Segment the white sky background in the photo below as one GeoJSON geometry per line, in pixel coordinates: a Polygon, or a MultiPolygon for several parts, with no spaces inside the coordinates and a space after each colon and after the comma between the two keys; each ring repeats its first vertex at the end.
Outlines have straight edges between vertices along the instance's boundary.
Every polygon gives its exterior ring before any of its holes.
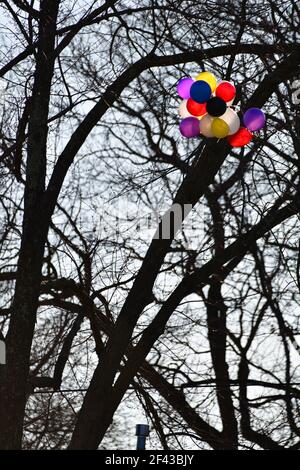
{"type": "MultiPolygon", "coordinates": [[[[109,175],[117,175],[121,168],[125,175],[132,174],[135,182],[141,186],[153,168],[149,165],[146,172],[136,168],[139,158],[133,158],[132,162],[111,154],[110,148],[120,146],[119,141],[112,134],[107,141],[107,129],[101,124],[92,134],[78,156],[66,180],[60,202],[65,203],[73,194],[74,211],[79,213],[80,227],[87,237],[102,237],[106,240],[119,241],[128,237],[141,256],[145,253],[154,230],[142,230],[136,238],[126,232],[126,221],[121,226],[120,235],[114,234],[115,220],[112,216],[112,204],[122,216],[126,207],[136,208],[135,198],[125,192],[118,192],[118,186],[109,187],[109,175]],[[109,231],[103,237],[99,223],[103,210],[109,231]]],[[[173,347],[171,354],[168,348],[171,338],[168,333],[165,342],[159,346],[165,353],[163,362],[168,363],[174,356],[186,358],[182,370],[189,371],[192,365],[196,377],[207,377],[208,369],[207,343],[203,333],[205,317],[201,302],[198,298],[189,304],[190,314],[197,326],[191,332],[191,326],[185,322],[185,306],[181,307],[173,316],[169,324],[172,335],[180,323],[189,338],[185,353],[178,344],[173,347]],[[192,353],[188,346],[194,346],[201,354],[192,353]]],[[[103,46],[96,33],[97,28],[92,27],[89,35],[82,37],[80,42],[74,41],[75,45],[84,49],[88,45],[93,52],[95,65],[101,68],[102,86],[94,87],[80,74],[74,76],[72,68],[66,73],[71,91],[94,101],[79,105],[77,111],[83,117],[113,78],[121,71],[121,65],[113,70],[101,63],[103,46]]],[[[127,279],[140,263],[135,259],[127,261],[127,251],[108,249],[104,242],[96,259],[94,287],[98,288],[109,284],[120,275],[122,280],[127,279]],[[112,270],[103,270],[111,260],[113,264],[112,270]]],[[[130,405],[122,404],[117,414],[117,423],[121,436],[115,433],[119,449],[135,448],[135,425],[145,422],[144,414],[137,400],[130,400],[130,405]]],[[[162,211],[168,206],[180,180],[178,172],[168,174],[169,191],[164,181],[154,181],[148,186],[152,204],[140,198],[140,212],[147,214],[158,207],[162,211]]],[[[188,237],[187,248],[203,248],[203,253],[199,258],[199,266],[211,257],[210,240],[206,243],[208,217],[200,203],[193,214],[196,220],[196,230],[193,225],[186,230],[188,237]]],[[[49,158],[53,163],[64,146],[77,120],[75,116],[57,128],[55,123],[50,129],[49,158]]],[[[174,120],[170,125],[170,133],[178,137],[177,122],[177,111],[180,101],[175,95],[174,85],[183,72],[173,70],[163,75],[163,85],[170,92],[169,111],[174,120]]],[[[259,184],[255,191],[261,205],[253,204],[248,213],[248,222],[255,223],[273,202],[274,195],[265,184],[259,184]]],[[[300,312],[298,297],[293,302],[288,288],[293,278],[280,275],[276,282],[284,291],[283,301],[288,311],[287,317],[293,325],[300,312]]],[[[165,299],[179,281],[182,272],[160,274],[155,286],[155,292],[160,300],[165,299]]],[[[5,105],[9,106],[12,99],[22,100],[24,83],[23,75],[15,76],[13,72],[0,82],[8,85],[5,105]]],[[[130,127],[122,123],[122,114],[111,109],[104,117],[103,122],[114,125],[118,132],[128,132],[128,138],[131,142],[136,140],[136,147],[140,147],[140,141],[130,127]]],[[[260,361],[265,366],[271,361],[278,361],[274,352],[280,352],[276,338],[264,339],[268,334],[267,328],[261,332],[264,355],[260,361]]],[[[239,272],[229,277],[223,292],[228,302],[243,289],[239,272]]],[[[60,254],[60,275],[67,277],[76,277],[76,264],[70,255],[60,254]]],[[[10,26],[3,16],[0,37],[5,50],[10,43],[17,44],[14,32],[8,33],[6,28],[10,26]]],[[[84,366],[76,379],[83,385],[87,385],[97,357],[90,350],[90,362],[86,378],[84,366]]],[[[106,294],[117,312],[126,294],[122,291],[109,290],[106,294]]],[[[257,61],[248,68],[249,82],[244,91],[248,96],[262,76],[250,80],[257,71],[257,61]]],[[[76,1],[76,14],[68,19],[71,24],[85,11],[86,1],[76,1]]],[[[253,291],[247,306],[246,326],[257,300],[253,291]]],[[[138,106],[141,102],[140,94],[133,96],[129,90],[124,93],[129,103],[138,106]]],[[[157,307],[150,306],[140,323],[147,323],[157,311],[157,307]]],[[[65,103],[65,90],[60,87],[52,105],[55,109],[55,101],[65,103]]],[[[190,401],[197,406],[201,392],[187,391],[190,401]]],[[[183,142],[178,142],[181,155],[187,155],[194,143],[188,146],[183,142]]],[[[238,162],[231,157],[220,174],[230,171],[238,162]]],[[[291,346],[291,356],[295,369],[300,366],[299,356],[291,346]]],[[[228,320],[233,329],[237,328],[238,316],[231,311],[228,320]]],[[[56,224],[63,226],[66,218],[59,212],[54,218],[56,224]]],[[[186,72],[192,75],[198,71],[196,64],[190,64],[185,67],[186,72]]],[[[278,171],[286,171],[285,164],[276,157],[275,165],[278,171]]],[[[108,436],[101,445],[111,448],[115,445],[108,436]]],[[[285,142],[274,134],[274,144],[284,147],[285,142]]],[[[254,182],[252,172],[245,176],[245,182],[250,185],[254,182]]],[[[13,193],[16,200],[22,196],[22,187],[13,193]]],[[[210,405],[211,415],[219,415],[215,405],[210,405]]],[[[226,227],[228,235],[236,236],[231,225],[226,227]]],[[[259,394],[259,390],[253,386],[248,394],[259,394]]],[[[298,233],[294,230],[290,239],[298,240],[298,233]]],[[[261,345],[254,343],[253,355],[261,345]]],[[[236,188],[238,201],[241,196],[240,188],[236,188]]],[[[268,156],[260,155],[262,159],[273,158],[269,152],[268,156]]],[[[19,43],[21,49],[25,43],[20,36],[19,43]]],[[[280,230],[275,229],[274,236],[280,237],[280,230]]],[[[241,78],[237,73],[234,79],[237,84],[241,78]]],[[[74,347],[75,354],[81,348],[79,344],[74,347]]],[[[18,49],[14,47],[10,54],[15,55],[18,49]]],[[[72,62],[72,57],[66,57],[69,66],[72,62]]],[[[276,191],[280,192],[282,184],[278,183],[276,191]]],[[[193,448],[192,442],[185,442],[189,448],[193,448]]],[[[267,104],[266,111],[271,114],[272,110],[267,104]]],[[[152,439],[152,448],[159,447],[152,439]]],[[[268,262],[273,266],[271,253],[268,262]]],[[[86,324],[82,336],[87,335],[86,324]]],[[[17,255],[18,236],[15,240],[17,255]]],[[[102,2],[92,2],[96,6],[102,2]]],[[[55,241],[53,233],[50,240],[55,241]]],[[[51,168],[49,164],[49,177],[51,168]]]]}

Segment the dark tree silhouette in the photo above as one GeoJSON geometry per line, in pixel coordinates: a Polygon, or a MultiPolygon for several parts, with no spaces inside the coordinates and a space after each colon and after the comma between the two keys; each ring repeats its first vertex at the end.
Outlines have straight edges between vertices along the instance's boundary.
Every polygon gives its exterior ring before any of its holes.
{"type": "Polygon", "coordinates": [[[117,421],[122,417],[129,427],[132,405],[143,410],[155,432],[153,445],[165,448],[262,449],[299,448],[299,305],[300,269],[298,221],[300,207],[299,178],[300,159],[298,86],[300,58],[298,2],[273,0],[183,1],[176,0],[112,1],[24,0],[0,2],[2,20],[0,68],[2,97],[0,117],[1,166],[0,249],[1,328],[6,345],[7,363],[0,366],[0,448],[5,449],[97,449],[118,443],[117,421]],[[219,79],[231,80],[237,85],[236,108],[262,107],[267,115],[267,126],[243,149],[232,149],[225,140],[208,139],[184,140],[178,130],[176,83],[183,75],[193,75],[201,70],[212,70],[219,79]],[[165,238],[155,236],[157,225],[148,225],[152,213],[168,216],[171,207],[193,207],[178,231],[165,238]]]}

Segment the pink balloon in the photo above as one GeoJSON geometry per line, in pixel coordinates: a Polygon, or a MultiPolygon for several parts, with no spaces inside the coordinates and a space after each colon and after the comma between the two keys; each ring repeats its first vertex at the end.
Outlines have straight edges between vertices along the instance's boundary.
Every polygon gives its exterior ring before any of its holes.
{"type": "Polygon", "coordinates": [[[186,77],[179,80],[177,87],[177,91],[179,96],[184,99],[189,99],[190,97],[190,91],[192,84],[193,86],[194,80],[191,78],[186,77]]]}

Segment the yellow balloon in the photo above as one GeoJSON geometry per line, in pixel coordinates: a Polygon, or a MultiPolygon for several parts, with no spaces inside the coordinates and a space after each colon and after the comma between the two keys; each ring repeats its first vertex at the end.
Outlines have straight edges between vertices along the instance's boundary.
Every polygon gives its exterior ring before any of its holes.
{"type": "Polygon", "coordinates": [[[209,72],[201,72],[196,78],[196,80],[202,80],[206,82],[210,85],[212,92],[214,92],[217,86],[217,80],[213,74],[209,72]]]}
{"type": "Polygon", "coordinates": [[[229,129],[230,131],[228,124],[223,120],[219,118],[214,118],[211,126],[211,130],[214,136],[218,138],[222,138],[226,137],[229,133],[229,129]]]}

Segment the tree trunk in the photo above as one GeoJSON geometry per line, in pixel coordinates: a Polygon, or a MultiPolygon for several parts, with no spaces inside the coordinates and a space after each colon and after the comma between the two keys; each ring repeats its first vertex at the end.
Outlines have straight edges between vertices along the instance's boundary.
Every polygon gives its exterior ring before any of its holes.
{"type": "Polygon", "coordinates": [[[45,185],[48,125],[47,125],[51,84],[54,66],[54,56],[56,21],[58,12],[59,0],[51,1],[43,0],[40,7],[39,32],[39,45],[36,58],[36,65],[32,97],[32,106],[28,124],[28,137],[26,179],[24,199],[24,209],[22,235],[22,240],[19,254],[15,292],[12,307],[12,313],[7,338],[7,372],[6,379],[1,388],[0,401],[0,449],[21,449],[22,437],[22,429],[26,399],[31,347],[34,331],[40,287],[44,248],[48,230],[48,224],[44,217],[43,200],[45,185]]]}

